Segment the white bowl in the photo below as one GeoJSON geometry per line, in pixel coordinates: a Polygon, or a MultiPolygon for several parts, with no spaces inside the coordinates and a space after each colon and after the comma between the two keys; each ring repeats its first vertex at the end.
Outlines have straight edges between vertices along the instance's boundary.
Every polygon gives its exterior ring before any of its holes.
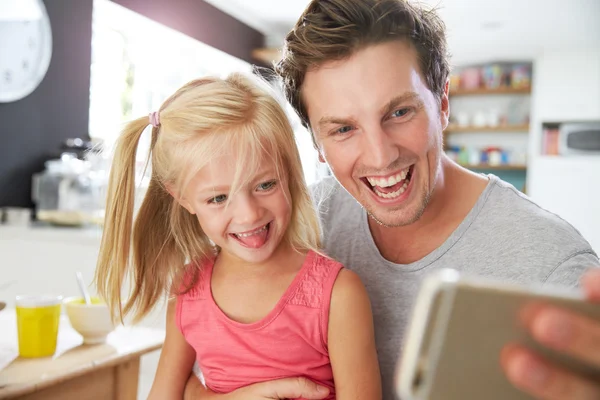
{"type": "Polygon", "coordinates": [[[108,334],[113,331],[115,327],[111,320],[109,311],[106,304],[98,301],[95,297],[92,305],[86,305],[82,297],[69,297],[64,300],[64,305],[70,322],[73,329],[83,336],[84,344],[97,344],[105,342],[108,334]]]}

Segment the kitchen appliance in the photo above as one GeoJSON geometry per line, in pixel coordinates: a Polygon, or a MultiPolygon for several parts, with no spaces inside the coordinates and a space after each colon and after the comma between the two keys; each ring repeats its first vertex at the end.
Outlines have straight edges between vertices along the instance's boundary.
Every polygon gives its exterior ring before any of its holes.
{"type": "MultiPolygon", "coordinates": [[[[56,225],[73,226],[80,226],[90,224],[102,224],[104,212],[104,203],[106,188],[106,175],[103,170],[94,169],[92,161],[79,159],[75,153],[63,153],[59,159],[48,160],[45,164],[45,171],[33,175],[32,182],[32,199],[36,206],[36,216],[38,220],[48,222],[56,225]]],[[[93,152],[88,155],[93,156],[93,152]]]]}
{"type": "Polygon", "coordinates": [[[577,123],[562,123],[559,128],[558,149],[559,154],[567,156],[572,155],[600,155],[600,122],[581,122],[577,123]]]}

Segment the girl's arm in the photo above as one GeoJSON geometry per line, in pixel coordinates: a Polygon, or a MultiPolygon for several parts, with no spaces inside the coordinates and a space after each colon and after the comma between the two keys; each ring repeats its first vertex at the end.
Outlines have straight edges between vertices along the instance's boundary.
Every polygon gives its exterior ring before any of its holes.
{"type": "Polygon", "coordinates": [[[328,337],[328,348],[333,371],[336,395],[336,400],[361,400],[368,399],[373,400],[382,398],[380,373],[375,344],[372,313],[369,299],[365,288],[357,275],[351,271],[342,268],[333,287],[330,307],[328,337]]]}
{"type": "Polygon", "coordinates": [[[166,338],[161,353],[154,381],[149,395],[148,400],[179,400],[183,398],[185,386],[190,375],[196,355],[194,349],[188,344],[177,326],[175,321],[176,309],[176,300],[174,299],[169,301],[167,310],[166,325],[166,338]]]}

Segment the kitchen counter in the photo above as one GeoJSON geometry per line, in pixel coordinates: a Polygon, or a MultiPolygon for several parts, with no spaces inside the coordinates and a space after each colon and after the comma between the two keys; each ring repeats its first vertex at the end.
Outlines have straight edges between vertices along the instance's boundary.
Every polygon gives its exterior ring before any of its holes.
{"type": "MultiPolygon", "coordinates": [[[[106,343],[95,345],[82,345],[82,338],[69,324],[68,318],[62,316],[58,336],[57,351],[53,357],[30,359],[18,358],[0,371],[0,399],[10,399],[14,398],[75,400],[81,398],[102,400],[106,399],[125,400],[136,399],[138,395],[138,383],[140,376],[140,356],[158,350],[163,346],[165,330],[140,327],[117,327],[115,331],[109,334],[106,343]]],[[[0,325],[7,328],[0,331],[0,351],[5,350],[17,352],[16,315],[14,310],[10,309],[0,312],[0,325]]]]}
{"type": "MultiPolygon", "coordinates": [[[[15,296],[22,294],[40,294],[45,293],[61,295],[65,297],[79,295],[75,272],[80,270],[86,282],[91,284],[95,270],[102,232],[100,228],[74,228],[47,226],[18,226],[0,225],[0,302],[6,302],[9,307],[14,307],[15,296]]],[[[138,399],[146,399],[156,370],[159,354],[156,352],[142,359],[140,370],[140,391],[138,399]]],[[[161,304],[139,324],[143,327],[164,329],[166,309],[165,304],[161,304]]],[[[94,288],[90,284],[90,291],[95,292],[94,288]]]]}

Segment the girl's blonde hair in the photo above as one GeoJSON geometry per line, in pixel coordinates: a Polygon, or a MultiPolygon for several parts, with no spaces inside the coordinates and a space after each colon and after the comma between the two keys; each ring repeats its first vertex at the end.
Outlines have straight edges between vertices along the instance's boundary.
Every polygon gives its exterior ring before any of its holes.
{"type": "Polygon", "coordinates": [[[196,275],[197,261],[214,254],[215,249],[203,231],[195,215],[190,214],[173,196],[179,196],[195,174],[216,156],[236,154],[236,174],[232,187],[232,193],[247,184],[259,167],[261,157],[268,157],[275,163],[280,181],[288,183],[291,199],[291,219],[283,240],[297,251],[318,250],[320,246],[320,234],[318,221],[304,178],[300,158],[292,129],[286,115],[277,100],[250,79],[234,73],[225,79],[205,78],[189,82],[167,99],[159,109],[160,126],[152,128],[151,149],[150,155],[152,170],[150,183],[134,222],[134,202],[136,155],[139,139],[149,123],[148,117],[140,118],[129,123],[123,131],[117,143],[109,181],[106,215],[95,279],[98,292],[108,304],[114,319],[121,319],[131,312],[134,322],[140,321],[167,293],[177,293],[184,276],[196,275]],[[122,300],[122,287],[127,277],[130,281],[128,297],[122,300]]]}

